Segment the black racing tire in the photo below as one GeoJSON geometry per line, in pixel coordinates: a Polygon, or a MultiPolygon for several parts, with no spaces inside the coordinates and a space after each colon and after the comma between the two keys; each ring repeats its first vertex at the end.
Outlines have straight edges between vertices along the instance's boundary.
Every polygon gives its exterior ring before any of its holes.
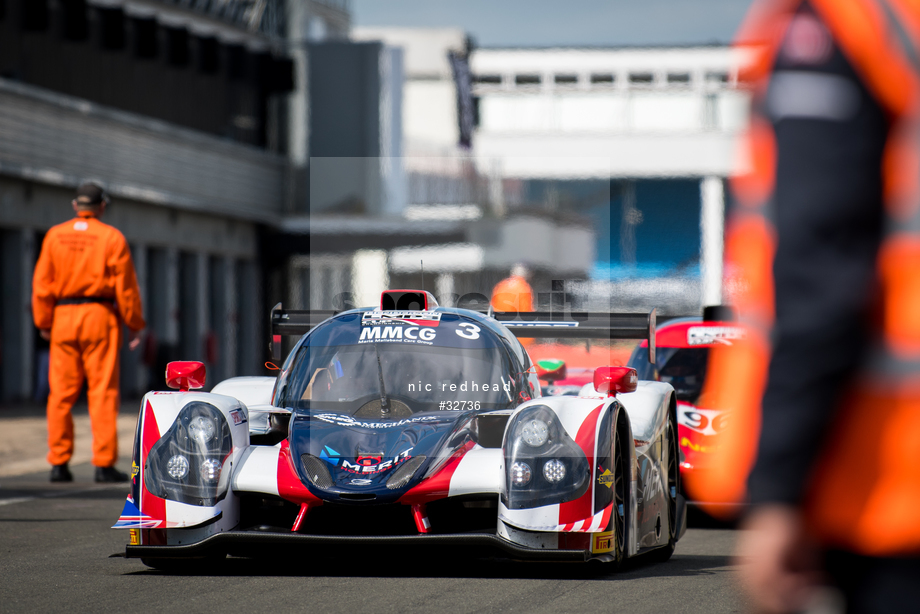
{"type": "Polygon", "coordinates": [[[673,415],[669,420],[665,435],[666,439],[665,444],[667,452],[667,496],[668,502],[667,507],[669,532],[667,545],[650,552],[650,557],[653,561],[664,562],[670,559],[675,550],[679,528],[677,524],[678,497],[681,491],[678,442],[677,441],[677,429],[673,415]]]}
{"type": "Polygon", "coordinates": [[[611,553],[614,558],[612,564],[617,570],[623,566],[628,556],[628,533],[630,509],[629,496],[630,492],[629,483],[630,479],[629,468],[630,456],[620,428],[615,428],[613,434],[612,456],[614,460],[613,511],[611,518],[614,548],[611,553]]]}

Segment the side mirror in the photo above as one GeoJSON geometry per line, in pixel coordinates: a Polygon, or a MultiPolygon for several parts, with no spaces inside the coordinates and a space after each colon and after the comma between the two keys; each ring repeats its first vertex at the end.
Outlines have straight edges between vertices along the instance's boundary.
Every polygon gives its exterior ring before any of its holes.
{"type": "Polygon", "coordinates": [[[606,394],[612,396],[618,393],[625,393],[634,392],[637,388],[638,379],[636,370],[628,367],[598,367],[594,373],[594,387],[597,392],[606,394]]]}
{"type": "Polygon", "coordinates": [[[184,391],[191,389],[199,389],[204,386],[206,377],[206,369],[204,363],[196,361],[176,361],[167,363],[166,374],[166,383],[169,388],[184,391]]]}
{"type": "Polygon", "coordinates": [[[565,379],[567,375],[566,365],[563,360],[555,359],[543,359],[536,362],[535,366],[537,375],[539,379],[549,382],[554,382],[560,380],[565,379]]]}

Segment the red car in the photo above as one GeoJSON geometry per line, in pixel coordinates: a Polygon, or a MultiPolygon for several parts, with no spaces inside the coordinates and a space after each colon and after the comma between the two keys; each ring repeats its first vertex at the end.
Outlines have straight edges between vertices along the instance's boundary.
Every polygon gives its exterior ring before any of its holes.
{"type": "Polygon", "coordinates": [[[736,324],[724,321],[707,321],[700,318],[678,318],[658,326],[656,336],[656,362],[652,365],[648,360],[648,342],[644,341],[634,350],[627,365],[636,369],[640,379],[657,380],[671,384],[676,391],[677,405],[678,437],[682,477],[693,471],[704,471],[708,468],[710,453],[714,450],[715,436],[724,426],[730,417],[726,412],[708,408],[706,399],[702,396],[710,348],[720,345],[729,345],[744,336],[744,330],[736,324]]]}

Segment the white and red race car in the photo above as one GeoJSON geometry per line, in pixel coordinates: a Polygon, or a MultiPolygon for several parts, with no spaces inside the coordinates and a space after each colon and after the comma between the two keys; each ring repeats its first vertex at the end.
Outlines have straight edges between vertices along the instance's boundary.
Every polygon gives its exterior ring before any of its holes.
{"type": "Polygon", "coordinates": [[[637,346],[627,364],[637,369],[640,378],[667,382],[673,386],[677,400],[677,431],[679,444],[681,474],[695,473],[704,474],[712,468],[711,458],[718,441],[718,435],[730,417],[726,412],[711,408],[703,394],[710,349],[722,345],[730,345],[736,340],[744,337],[745,332],[742,327],[727,320],[710,319],[705,317],[688,317],[671,320],[657,327],[654,360],[649,361],[648,341],[644,341],[637,346]]]}
{"type": "Polygon", "coordinates": [[[385,291],[378,306],[336,313],[284,311],[279,305],[272,312],[273,347],[278,351],[282,335],[302,335],[285,361],[278,378],[244,377],[223,381],[208,394],[191,390],[203,386],[204,368],[200,363],[171,363],[167,376],[172,392],[150,392],[143,398],[136,435],[131,492],[115,528],[131,529],[126,554],[156,568],[179,567],[191,559],[248,556],[296,549],[400,547],[468,547],[510,558],[573,561],[600,560],[616,565],[640,553],[667,560],[687,525],[677,458],[677,404],[671,384],[637,380],[634,368],[604,366],[596,370],[593,389],[585,396],[542,397],[532,361],[516,337],[646,338],[654,356],[655,314],[539,313],[490,313],[439,306],[427,291],[385,291]]]}

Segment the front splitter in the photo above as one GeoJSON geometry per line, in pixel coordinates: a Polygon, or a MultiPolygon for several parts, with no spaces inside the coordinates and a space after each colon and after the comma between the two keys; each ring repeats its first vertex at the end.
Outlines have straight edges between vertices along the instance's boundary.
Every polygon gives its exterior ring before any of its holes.
{"type": "Polygon", "coordinates": [[[323,536],[292,533],[251,531],[229,531],[213,535],[197,543],[184,545],[127,545],[125,554],[127,558],[173,559],[198,558],[222,554],[253,556],[263,550],[267,553],[277,553],[277,548],[309,550],[314,553],[317,549],[350,547],[358,549],[379,548],[383,549],[407,547],[477,549],[502,553],[510,558],[522,560],[584,562],[591,556],[583,550],[553,550],[529,548],[512,543],[494,534],[484,533],[400,536],[323,536]]]}

